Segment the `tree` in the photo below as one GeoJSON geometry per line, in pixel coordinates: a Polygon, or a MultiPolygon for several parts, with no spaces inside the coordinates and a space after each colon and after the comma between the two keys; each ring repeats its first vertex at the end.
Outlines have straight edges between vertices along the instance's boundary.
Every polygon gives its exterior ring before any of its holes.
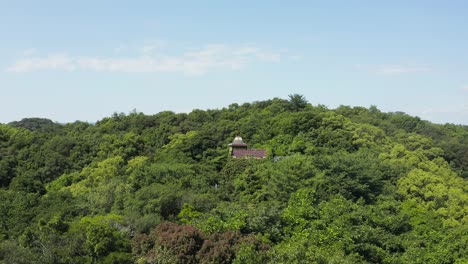
{"type": "Polygon", "coordinates": [[[468,189],[466,181],[468,158],[468,126],[438,125],[401,113],[384,113],[375,108],[341,106],[336,109],[328,109],[322,105],[311,106],[302,95],[292,94],[287,100],[278,98],[242,104],[234,104],[222,109],[200,110],[178,114],[168,111],[149,116],[141,113],[117,114],[93,124],[82,122],[57,124],[49,120],[31,119],[0,126],[0,263],[316,263],[466,263],[468,247],[468,189]],[[227,144],[239,133],[250,142],[250,148],[267,148],[269,159],[233,159],[229,157],[227,144]]]}
{"type": "Polygon", "coordinates": [[[290,94],[289,97],[290,107],[292,111],[299,111],[303,109],[307,106],[308,103],[306,99],[303,95],[295,94],[290,94]]]}

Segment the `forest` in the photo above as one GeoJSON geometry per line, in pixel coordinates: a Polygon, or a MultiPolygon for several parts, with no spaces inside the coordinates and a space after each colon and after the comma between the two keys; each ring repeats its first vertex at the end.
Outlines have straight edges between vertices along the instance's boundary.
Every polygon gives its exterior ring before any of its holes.
{"type": "Polygon", "coordinates": [[[148,115],[135,111],[126,114],[116,113],[93,124],[79,121],[63,124],[40,118],[31,118],[0,125],[0,263],[233,263],[237,264],[272,263],[283,264],[306,263],[422,263],[468,263],[468,125],[436,124],[399,112],[386,113],[373,106],[368,108],[343,106],[331,109],[323,105],[311,105],[303,95],[294,94],[285,99],[278,98],[241,104],[234,103],[221,109],[194,110],[189,113],[176,113],[169,111],[148,115]],[[230,158],[228,144],[239,135],[253,148],[267,150],[267,159],[230,158]]]}

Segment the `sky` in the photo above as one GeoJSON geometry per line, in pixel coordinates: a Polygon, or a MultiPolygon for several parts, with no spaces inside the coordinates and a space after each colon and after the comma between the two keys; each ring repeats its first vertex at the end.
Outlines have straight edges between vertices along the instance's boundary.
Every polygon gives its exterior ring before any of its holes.
{"type": "Polygon", "coordinates": [[[384,112],[400,111],[437,123],[468,124],[468,1],[395,0],[389,1],[362,0],[286,1],[263,0],[209,1],[135,1],[102,0],[58,1],[10,1],[0,0],[0,123],[6,123],[28,117],[41,117],[64,123],[78,120],[94,122],[117,112],[129,113],[134,110],[152,115],[161,111],[188,112],[194,109],[218,109],[232,104],[265,100],[277,97],[287,99],[290,94],[303,94],[310,103],[335,108],[341,105],[369,107],[375,105],[384,112]]]}

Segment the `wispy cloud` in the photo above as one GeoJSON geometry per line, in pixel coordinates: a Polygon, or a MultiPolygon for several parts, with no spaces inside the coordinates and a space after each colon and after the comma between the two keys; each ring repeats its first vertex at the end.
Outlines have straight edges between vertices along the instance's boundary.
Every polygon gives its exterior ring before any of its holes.
{"type": "Polygon", "coordinates": [[[388,64],[370,65],[366,65],[358,64],[355,66],[359,69],[363,69],[368,71],[374,74],[383,75],[397,75],[415,73],[426,72],[432,70],[427,66],[416,65],[398,64],[388,64]]]}
{"type": "Polygon", "coordinates": [[[127,47],[124,45],[120,45],[116,47],[113,49],[114,54],[115,53],[121,53],[127,50],[127,47]]]}
{"type": "Polygon", "coordinates": [[[293,61],[299,61],[303,58],[302,57],[301,55],[289,55],[288,58],[288,60],[293,61]]]}
{"type": "Polygon", "coordinates": [[[465,115],[468,114],[468,106],[466,105],[454,105],[441,108],[443,107],[435,108],[436,107],[424,109],[425,110],[421,111],[421,114],[439,114],[441,113],[446,114],[450,114],[465,113],[465,115]]]}
{"type": "Polygon", "coordinates": [[[72,71],[76,69],[76,66],[72,58],[65,54],[51,54],[45,57],[36,57],[20,59],[18,60],[12,65],[7,68],[7,72],[27,72],[41,70],[59,70],[72,71]]]}
{"type": "Polygon", "coordinates": [[[458,124],[462,124],[467,125],[468,119],[468,105],[460,104],[454,104],[454,105],[442,107],[433,107],[419,111],[414,114],[433,121],[433,122],[444,123],[448,122],[458,124]]]}
{"type": "Polygon", "coordinates": [[[150,54],[167,46],[167,42],[162,40],[155,40],[151,41],[147,41],[143,47],[139,48],[139,51],[144,54],[150,54]]]}
{"type": "Polygon", "coordinates": [[[182,73],[188,75],[198,75],[220,70],[238,70],[243,68],[252,63],[259,62],[277,62],[281,60],[282,53],[266,51],[252,45],[235,47],[222,44],[218,44],[208,45],[200,49],[188,50],[184,51],[180,54],[171,56],[158,54],[154,55],[153,51],[159,47],[154,43],[150,45],[146,45],[140,49],[141,55],[130,57],[106,57],[84,56],[71,56],[64,54],[53,54],[43,57],[32,57],[20,59],[6,69],[10,72],[27,72],[45,70],[58,70],[67,71],[84,70],[102,72],[137,72],[146,73],[171,72],[182,73]]]}
{"type": "Polygon", "coordinates": [[[466,86],[463,86],[463,90],[468,92],[468,85],[464,85],[466,86]]]}
{"type": "Polygon", "coordinates": [[[26,49],[21,51],[20,54],[23,56],[29,56],[33,55],[37,53],[37,50],[32,48],[28,49],[26,49]]]}

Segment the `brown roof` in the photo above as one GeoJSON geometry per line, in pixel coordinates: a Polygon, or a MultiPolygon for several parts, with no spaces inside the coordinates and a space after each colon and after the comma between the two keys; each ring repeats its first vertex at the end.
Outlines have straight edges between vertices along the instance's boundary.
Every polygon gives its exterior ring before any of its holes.
{"type": "Polygon", "coordinates": [[[257,150],[249,149],[251,150],[243,149],[233,149],[232,154],[233,157],[238,158],[250,157],[259,158],[265,158],[266,156],[266,150],[257,150]]]}

